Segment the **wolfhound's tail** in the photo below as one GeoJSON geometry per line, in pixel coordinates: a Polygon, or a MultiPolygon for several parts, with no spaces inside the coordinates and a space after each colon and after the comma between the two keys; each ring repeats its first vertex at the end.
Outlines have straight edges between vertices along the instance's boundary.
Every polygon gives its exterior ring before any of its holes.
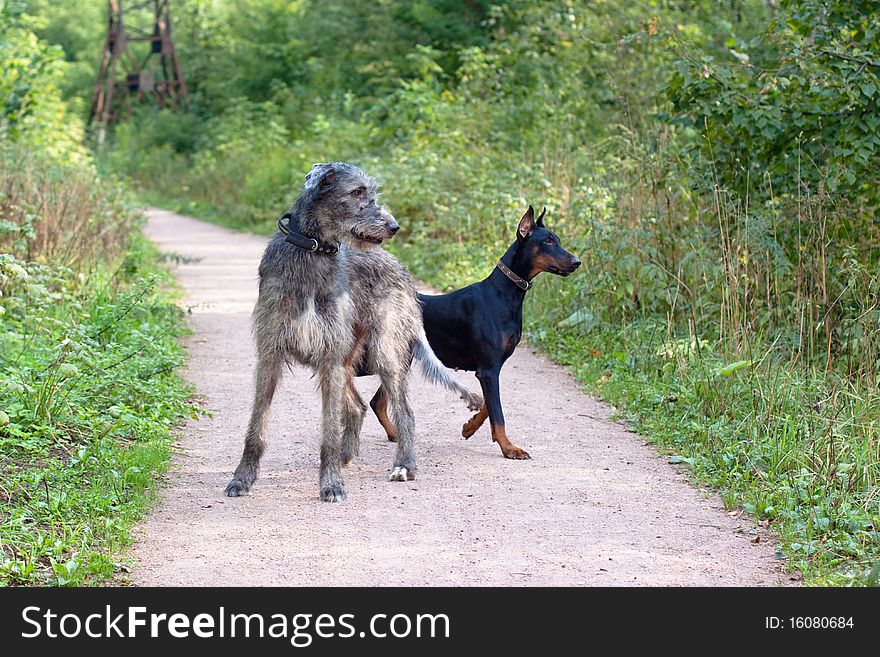
{"type": "Polygon", "coordinates": [[[413,356],[420,364],[424,377],[429,381],[436,384],[440,384],[452,391],[459,393],[462,399],[466,401],[469,409],[477,412],[483,405],[484,401],[482,396],[472,392],[453,377],[434,353],[429,344],[423,329],[421,329],[413,345],[413,356]]]}

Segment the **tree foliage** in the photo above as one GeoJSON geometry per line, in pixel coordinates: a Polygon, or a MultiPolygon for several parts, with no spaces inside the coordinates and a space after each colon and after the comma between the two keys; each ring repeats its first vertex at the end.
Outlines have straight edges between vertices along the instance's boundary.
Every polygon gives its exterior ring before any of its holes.
{"type": "Polygon", "coordinates": [[[31,21],[25,13],[25,5],[15,0],[4,0],[0,7],[0,68],[3,72],[0,82],[0,141],[10,141],[38,151],[59,162],[81,163],[89,158],[84,147],[82,120],[72,112],[62,98],[59,86],[62,52],[60,47],[50,45],[39,39],[30,26],[31,21]]]}
{"type": "Polygon", "coordinates": [[[693,126],[702,136],[691,144],[716,161],[712,175],[731,188],[744,192],[749,184],[756,190],[766,178],[778,192],[796,194],[800,185],[807,184],[815,193],[823,189],[876,206],[880,196],[877,171],[880,166],[880,12],[871,0],[785,0],[781,12],[746,47],[732,48],[721,55],[683,53],[668,89],[679,119],[693,126]]]}

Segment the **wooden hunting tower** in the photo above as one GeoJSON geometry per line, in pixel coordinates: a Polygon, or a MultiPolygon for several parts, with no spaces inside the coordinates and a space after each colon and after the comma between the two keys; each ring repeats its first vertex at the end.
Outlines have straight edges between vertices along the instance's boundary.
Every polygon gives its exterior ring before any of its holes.
{"type": "Polygon", "coordinates": [[[94,91],[88,124],[97,123],[97,137],[99,144],[103,142],[108,124],[117,120],[132,110],[135,105],[149,101],[156,102],[161,107],[176,107],[188,104],[188,92],[178,60],[172,37],[170,0],[108,0],[108,30],[102,61],[94,91]]]}

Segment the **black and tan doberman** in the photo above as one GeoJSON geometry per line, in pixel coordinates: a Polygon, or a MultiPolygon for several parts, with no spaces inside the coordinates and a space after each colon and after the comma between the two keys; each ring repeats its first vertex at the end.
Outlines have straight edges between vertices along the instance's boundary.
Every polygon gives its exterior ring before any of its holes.
{"type": "MultiPolygon", "coordinates": [[[[422,305],[424,326],[431,348],[447,368],[474,371],[481,385],[485,401],[481,410],[463,426],[462,435],[467,438],[474,434],[488,417],[494,442],[498,443],[504,456],[511,459],[528,459],[530,454],[512,443],[507,436],[500,398],[499,377],[503,365],[516,349],[522,334],[522,311],[524,299],[533,279],[542,271],[566,277],[575,271],[582,262],[562,247],[559,237],[543,225],[544,210],[536,221],[533,209],[530,205],[517,226],[516,238],[488,277],[482,281],[444,295],[418,295],[422,305]]],[[[369,403],[391,441],[397,440],[395,428],[387,413],[387,401],[381,386],[369,403]]]]}

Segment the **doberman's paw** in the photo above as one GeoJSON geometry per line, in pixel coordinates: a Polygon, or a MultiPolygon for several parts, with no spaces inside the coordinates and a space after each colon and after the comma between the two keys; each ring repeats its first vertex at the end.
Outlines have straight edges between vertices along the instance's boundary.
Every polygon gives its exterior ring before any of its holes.
{"type": "Polygon", "coordinates": [[[477,414],[464,424],[462,428],[462,435],[465,439],[469,438],[478,430],[482,423],[479,419],[479,414],[477,414]]]}
{"type": "Polygon", "coordinates": [[[502,451],[505,458],[516,460],[530,460],[531,456],[524,450],[516,446],[512,446],[502,451]]]}
{"type": "Polygon", "coordinates": [[[415,473],[403,466],[395,466],[392,470],[389,476],[389,481],[410,481],[415,479],[415,473]]]}

